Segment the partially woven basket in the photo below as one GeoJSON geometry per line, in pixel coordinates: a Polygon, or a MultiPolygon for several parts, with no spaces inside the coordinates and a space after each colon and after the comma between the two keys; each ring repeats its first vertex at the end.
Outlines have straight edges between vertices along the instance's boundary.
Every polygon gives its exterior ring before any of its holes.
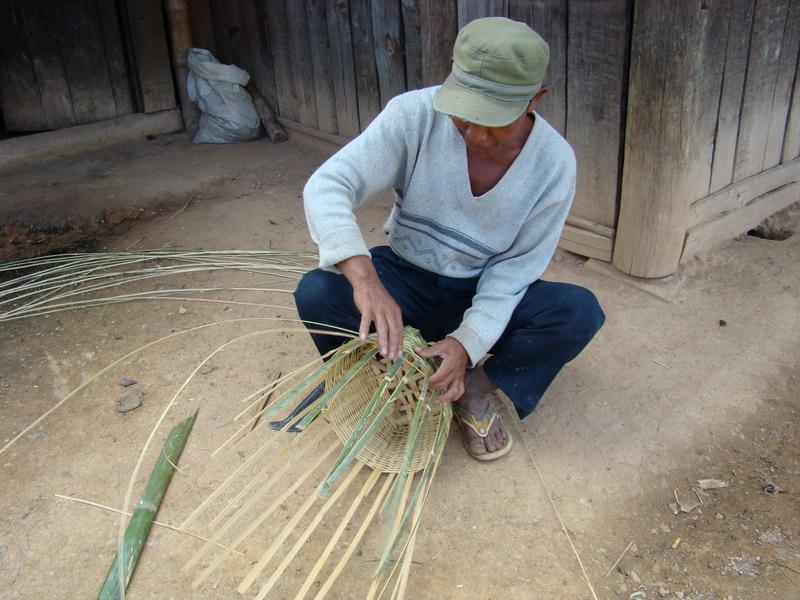
{"type": "MultiPolygon", "coordinates": [[[[371,468],[390,473],[400,472],[403,465],[411,420],[418,402],[425,374],[405,363],[390,383],[375,410],[375,414],[386,403],[402,377],[407,376],[406,384],[390,413],[385,417],[367,443],[356,458],[371,468]]],[[[340,390],[336,397],[329,402],[325,410],[325,415],[340,440],[344,443],[350,438],[359,419],[385,376],[390,363],[385,359],[374,359],[340,390]]],[[[427,464],[433,448],[438,418],[443,408],[439,400],[433,400],[430,391],[425,400],[427,406],[417,444],[410,463],[410,472],[417,472],[427,464]]],[[[330,389],[356,363],[369,351],[370,346],[362,345],[351,352],[331,369],[326,379],[326,389],[330,389]]],[[[425,345],[423,338],[409,340],[407,332],[406,347],[425,345]]]]}

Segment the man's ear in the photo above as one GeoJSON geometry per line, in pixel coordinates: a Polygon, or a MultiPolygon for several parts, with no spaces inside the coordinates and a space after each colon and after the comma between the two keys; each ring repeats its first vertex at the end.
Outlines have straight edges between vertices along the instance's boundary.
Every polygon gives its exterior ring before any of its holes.
{"type": "Polygon", "coordinates": [[[549,90],[549,87],[547,85],[543,85],[540,90],[536,93],[529,103],[528,110],[529,113],[534,111],[536,105],[546,94],[549,90]]]}

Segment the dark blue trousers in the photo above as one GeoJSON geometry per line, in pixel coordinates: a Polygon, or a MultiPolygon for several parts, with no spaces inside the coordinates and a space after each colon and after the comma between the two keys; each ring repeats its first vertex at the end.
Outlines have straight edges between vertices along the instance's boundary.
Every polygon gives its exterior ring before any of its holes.
{"type": "MultiPolygon", "coordinates": [[[[506,330],[492,349],[484,367],[485,373],[513,402],[521,419],[532,412],[547,388],[564,365],[578,355],[604,323],[605,317],[593,292],[576,285],[538,280],[530,286],[514,312],[506,330]]],[[[458,327],[476,292],[477,278],[464,279],[441,276],[419,268],[399,257],[388,247],[383,246],[371,249],[373,263],[383,284],[402,310],[403,323],[417,327],[427,341],[439,341],[458,327]]],[[[353,301],[352,289],[345,276],[317,269],[305,274],[294,293],[300,317],[306,321],[328,324],[357,331],[360,323],[360,314],[353,301]]],[[[311,334],[321,355],[342,344],[347,339],[336,336],[311,334]]]]}

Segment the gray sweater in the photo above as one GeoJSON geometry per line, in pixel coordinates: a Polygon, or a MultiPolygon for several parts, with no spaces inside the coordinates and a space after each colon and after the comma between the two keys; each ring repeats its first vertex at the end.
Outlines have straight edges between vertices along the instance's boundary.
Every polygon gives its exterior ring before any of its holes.
{"type": "Polygon", "coordinates": [[[409,92],[393,98],[365,131],[324,163],[311,177],[304,188],[305,211],[312,239],[319,247],[321,268],[329,268],[350,257],[370,254],[352,212],[378,190],[393,188],[397,199],[385,227],[393,251],[412,264],[440,275],[458,278],[479,277],[477,292],[459,327],[449,335],[458,340],[468,352],[472,367],[483,358],[502,334],[529,285],[542,275],[554,252],[575,192],[575,157],[569,144],[538,114],[526,144],[501,180],[489,192],[475,198],[470,189],[465,143],[449,117],[436,112],[431,103],[437,87],[409,92]]]}

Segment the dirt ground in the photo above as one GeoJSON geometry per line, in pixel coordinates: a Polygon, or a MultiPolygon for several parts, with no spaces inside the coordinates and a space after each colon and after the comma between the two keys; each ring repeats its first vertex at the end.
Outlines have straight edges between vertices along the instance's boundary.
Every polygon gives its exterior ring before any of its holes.
{"type": "MultiPolygon", "coordinates": [[[[745,236],[690,263],[663,285],[670,302],[602,274],[575,255],[559,252],[545,277],[587,286],[597,294],[608,316],[606,325],[588,349],[561,373],[534,414],[522,424],[505,414],[518,445],[509,456],[491,465],[470,460],[452,431],[417,542],[408,597],[424,599],[593,598],[576,555],[599,598],[680,598],[698,600],[792,599],[800,597],[800,378],[800,234],[779,242],[745,236]],[[727,487],[695,492],[699,479],[720,479],[727,487]]],[[[293,315],[291,296],[285,293],[227,292],[216,295],[225,303],[146,301],[0,324],[0,440],[8,440],[82,382],[125,353],[165,335],[212,322],[227,322],[157,344],[107,371],[0,457],[0,589],[4,598],[94,598],[115,551],[119,516],[54,497],[60,493],[120,508],[139,452],[162,410],[200,361],[226,341],[269,326],[256,318],[293,315]],[[145,402],[124,416],[115,410],[123,377],[135,378],[145,402]],[[236,301],[278,304],[285,309],[236,305],[236,301]]],[[[334,147],[299,136],[281,146],[262,141],[239,145],[191,147],[181,135],[161,138],[2,175],[0,186],[1,222],[7,226],[2,245],[10,254],[22,255],[79,238],[80,224],[88,228],[93,249],[166,248],[311,250],[299,195],[304,180],[334,147]],[[26,226],[44,234],[26,238],[26,226]],[[68,230],[68,238],[48,235],[68,230]]],[[[290,332],[247,338],[217,355],[181,394],[155,442],[158,448],[169,427],[198,405],[201,414],[157,518],[179,525],[210,489],[195,480],[209,463],[211,452],[235,430],[230,421],[250,392],[315,356],[306,335],[290,332]]],[[[239,580],[303,496],[303,489],[247,545],[248,557],[236,556],[196,591],[180,569],[202,542],[164,528],[154,528],[128,592],[128,598],[234,598],[239,580]]],[[[330,598],[361,598],[376,562],[377,535],[353,556],[330,598]]],[[[328,536],[315,534],[269,597],[291,598],[328,536]]],[[[382,195],[358,215],[369,241],[378,244],[390,200],[382,195]]],[[[258,281],[256,274],[202,273],[170,280],[170,287],[258,281]]],[[[146,475],[159,450],[149,451],[141,472],[146,475]]],[[[256,443],[278,443],[265,433],[256,443]]],[[[329,535],[338,520],[321,528],[329,535]]]]}

